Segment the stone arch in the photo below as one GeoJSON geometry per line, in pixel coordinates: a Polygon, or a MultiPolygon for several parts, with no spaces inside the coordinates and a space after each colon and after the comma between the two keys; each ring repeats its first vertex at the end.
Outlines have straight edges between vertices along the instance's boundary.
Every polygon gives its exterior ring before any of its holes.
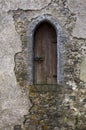
{"type": "Polygon", "coordinates": [[[28,62],[28,72],[29,84],[33,84],[33,48],[34,44],[33,46],[34,40],[34,35],[35,31],[39,24],[41,24],[41,23],[46,21],[50,23],[55,29],[57,33],[57,56],[58,54],[57,60],[58,64],[57,65],[57,78],[58,76],[57,80],[57,84],[62,84],[64,81],[64,45],[67,39],[66,35],[64,34],[62,29],[60,25],[57,20],[52,17],[51,15],[45,14],[41,16],[39,16],[33,19],[29,25],[28,24],[27,38],[28,44],[27,42],[28,50],[28,59],[29,57],[28,62]]]}

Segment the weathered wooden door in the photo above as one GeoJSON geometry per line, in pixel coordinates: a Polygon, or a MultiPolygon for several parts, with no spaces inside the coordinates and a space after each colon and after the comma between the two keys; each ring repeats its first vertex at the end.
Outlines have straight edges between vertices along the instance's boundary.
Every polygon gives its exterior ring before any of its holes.
{"type": "Polygon", "coordinates": [[[42,23],[38,26],[38,27],[35,32],[34,39],[34,83],[37,84],[56,84],[57,82],[57,38],[56,34],[57,35],[55,30],[53,26],[50,24],[46,22],[42,23]]]}

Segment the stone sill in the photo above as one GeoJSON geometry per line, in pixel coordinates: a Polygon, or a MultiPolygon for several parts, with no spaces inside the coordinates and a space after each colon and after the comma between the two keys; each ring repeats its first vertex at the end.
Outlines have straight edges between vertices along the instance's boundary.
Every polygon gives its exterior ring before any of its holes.
{"type": "Polygon", "coordinates": [[[57,84],[34,84],[31,86],[30,87],[33,92],[38,92],[42,93],[47,92],[61,92],[61,90],[62,86],[57,84]]]}

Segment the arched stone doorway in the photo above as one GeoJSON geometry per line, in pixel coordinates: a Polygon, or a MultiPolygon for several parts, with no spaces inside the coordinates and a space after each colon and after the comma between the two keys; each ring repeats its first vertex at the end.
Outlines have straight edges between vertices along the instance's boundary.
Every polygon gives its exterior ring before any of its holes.
{"type": "MultiPolygon", "coordinates": [[[[35,82],[33,81],[38,82],[34,73],[34,61],[33,63],[34,59],[34,37],[36,33],[37,28],[38,28],[42,25],[40,24],[47,23],[48,23],[49,26],[51,26],[56,34],[55,33],[56,37],[54,41],[54,42],[58,43],[56,44],[57,48],[57,58],[56,60],[57,64],[56,69],[58,70],[54,71],[57,73],[53,73],[53,76],[58,79],[56,79],[57,84],[62,84],[64,81],[64,54],[65,50],[64,45],[66,43],[67,39],[66,35],[64,34],[62,29],[60,25],[57,20],[52,17],[51,15],[45,14],[44,15],[36,17],[37,18],[32,19],[31,23],[28,26],[28,30],[26,36],[27,34],[27,40],[28,44],[27,42],[28,48],[28,80],[29,84],[33,84],[35,82]]],[[[52,81],[51,79],[52,83],[55,83],[52,81]]]]}
{"type": "Polygon", "coordinates": [[[56,31],[53,26],[49,23],[45,21],[43,22],[39,25],[38,26],[36,29],[35,33],[34,34],[34,52],[33,65],[34,69],[33,67],[34,72],[33,70],[34,82],[36,84],[57,84],[57,35],[56,31]]]}

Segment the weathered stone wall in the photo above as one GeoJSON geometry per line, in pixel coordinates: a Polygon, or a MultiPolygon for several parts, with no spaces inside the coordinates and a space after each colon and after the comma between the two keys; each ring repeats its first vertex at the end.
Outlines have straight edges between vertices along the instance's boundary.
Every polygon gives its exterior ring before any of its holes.
{"type": "MultiPolygon", "coordinates": [[[[86,129],[86,85],[86,41],[86,10],[85,12],[86,4],[86,0],[75,0],[77,1],[71,0],[46,0],[48,1],[42,0],[28,0],[0,0],[0,130],[13,130],[13,127],[18,124],[22,124],[23,120],[24,120],[24,126],[26,127],[27,122],[28,119],[23,119],[23,115],[27,115],[31,105],[28,97],[30,93],[30,99],[32,99],[34,104],[35,100],[34,96],[35,94],[34,92],[32,97],[31,92],[31,88],[29,91],[29,86],[32,82],[31,79],[28,79],[29,75],[32,75],[31,71],[28,68],[28,63],[31,67],[30,60],[30,54],[31,56],[30,49],[28,53],[29,43],[27,37],[27,32],[30,28],[29,27],[30,23],[37,17],[46,14],[51,16],[58,21],[64,32],[68,38],[64,46],[65,47],[64,54],[65,63],[64,64],[64,85],[60,87],[60,93],[57,91],[54,96],[54,93],[49,92],[50,97],[48,97],[46,93],[44,94],[38,93],[37,100],[41,98],[44,100],[47,99],[51,100],[52,105],[54,102],[54,97],[57,93],[57,96],[55,102],[52,106],[52,111],[54,105],[55,109],[59,112],[59,108],[61,109],[60,122],[58,121],[62,127],[58,126],[54,126],[57,128],[51,128],[47,127],[43,121],[42,123],[46,126],[42,126],[44,130],[49,129],[73,130],[77,129],[84,130],[86,129]],[[59,100],[57,103],[58,96],[59,95],[59,100]],[[58,110],[56,105],[54,104],[58,104],[58,110]],[[52,101],[51,99],[52,96],[52,101]]],[[[53,123],[56,122],[57,117],[55,119],[53,115],[53,123]]],[[[32,115],[30,113],[28,118],[31,119],[32,115]]],[[[50,111],[48,104],[45,112],[47,109],[50,111]]],[[[36,129],[41,129],[38,125],[36,129]]],[[[39,108],[39,112],[42,109],[38,106],[39,108]]],[[[37,111],[35,116],[37,116],[38,109],[37,111]]],[[[33,106],[32,111],[35,110],[33,106]]],[[[54,113],[51,112],[50,116],[54,113]]]]}
{"type": "Polygon", "coordinates": [[[82,88],[81,90],[80,88],[75,91],[70,87],[66,87],[59,85],[31,85],[33,86],[29,86],[29,90],[30,94],[29,96],[32,103],[33,104],[28,115],[25,116],[25,119],[23,124],[25,128],[25,130],[62,130],[85,130],[86,128],[85,119],[86,121],[85,112],[85,103],[84,94],[86,94],[86,93],[83,92],[86,91],[82,88]]]}

